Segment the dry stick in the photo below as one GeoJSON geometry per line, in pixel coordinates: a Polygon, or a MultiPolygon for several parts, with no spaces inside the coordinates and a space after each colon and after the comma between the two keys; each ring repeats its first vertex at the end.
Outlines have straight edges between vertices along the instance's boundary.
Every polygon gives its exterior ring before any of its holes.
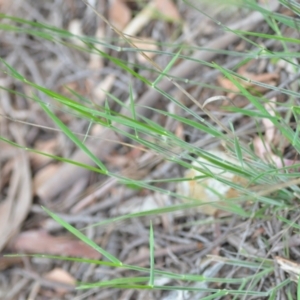
{"type": "MultiPolygon", "coordinates": [[[[53,177],[38,188],[37,195],[44,200],[51,199],[58,195],[63,191],[71,186],[79,178],[87,175],[89,171],[83,168],[79,168],[74,165],[64,163],[57,172],[55,177],[53,177]]],[[[204,50],[201,52],[197,53],[188,61],[184,61],[170,72],[171,77],[176,77],[187,78],[197,71],[200,67],[195,60],[209,61],[214,58],[217,54],[215,51],[204,50]]],[[[148,117],[151,111],[144,106],[153,107],[162,95],[153,89],[149,89],[140,99],[136,111],[137,115],[140,115],[148,117]]],[[[260,12],[253,12],[246,18],[229,26],[233,30],[242,30],[249,31],[253,29],[259,22],[263,21],[264,17],[260,12]]],[[[239,36],[231,32],[225,32],[222,36],[218,37],[206,45],[206,49],[221,49],[225,48],[239,39],[239,36]]],[[[115,144],[110,144],[106,142],[95,143],[95,141],[86,143],[86,146],[102,160],[113,150],[115,144]]],[[[84,164],[92,165],[93,163],[89,157],[79,149],[74,154],[71,159],[84,164]]],[[[167,92],[172,88],[173,84],[168,78],[164,78],[158,85],[158,88],[167,92]]],[[[113,139],[118,140],[117,134],[111,129],[105,129],[102,136],[102,140],[109,139],[113,139]]],[[[276,0],[272,0],[269,4],[268,9],[271,11],[276,11],[279,6],[279,2],[276,0]]],[[[121,114],[128,115],[128,111],[126,109],[121,110],[121,114]]],[[[121,129],[128,132],[130,129],[120,125],[121,129]]]]}

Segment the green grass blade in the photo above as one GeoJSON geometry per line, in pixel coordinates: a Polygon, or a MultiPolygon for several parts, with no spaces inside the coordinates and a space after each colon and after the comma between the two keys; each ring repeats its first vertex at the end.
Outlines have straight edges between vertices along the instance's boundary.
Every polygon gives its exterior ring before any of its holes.
{"type": "Polygon", "coordinates": [[[300,276],[298,276],[297,289],[297,300],[300,300],[300,276]]]}
{"type": "MultiPolygon", "coordinates": [[[[111,113],[108,100],[106,98],[105,103],[105,114],[109,115],[110,117],[111,115],[111,113]]],[[[105,119],[107,120],[107,126],[110,127],[112,126],[112,122],[110,118],[105,119]]]]}
{"type": "MultiPolygon", "coordinates": [[[[132,87],[131,83],[130,86],[129,93],[130,103],[130,104],[132,116],[135,121],[137,120],[135,106],[133,94],[132,87]]],[[[134,129],[136,138],[140,138],[138,136],[138,133],[137,129],[134,129]]]]}
{"type": "Polygon", "coordinates": [[[86,244],[88,245],[100,253],[106,258],[110,261],[119,266],[122,266],[122,262],[120,261],[115,257],[103,249],[99,246],[93,241],[89,239],[89,238],[74,227],[68,223],[66,222],[57,215],[46,208],[42,207],[45,212],[61,225],[67,230],[70,232],[86,244]]]}
{"type": "Polygon", "coordinates": [[[121,267],[119,263],[116,264],[116,263],[105,261],[92,259],[80,258],[76,257],[60,256],[53,255],[35,254],[6,254],[8,255],[4,255],[4,257],[29,257],[44,258],[58,260],[68,261],[81,263],[85,263],[99,265],[107,266],[112,267],[120,268],[121,267]]]}
{"type": "Polygon", "coordinates": [[[172,67],[178,58],[180,54],[182,49],[181,48],[171,60],[168,64],[163,71],[152,84],[152,87],[156,87],[157,84],[164,78],[165,78],[169,71],[172,67]]]}
{"type": "Polygon", "coordinates": [[[149,245],[150,253],[150,273],[149,286],[153,287],[154,285],[154,277],[155,273],[154,266],[154,235],[152,221],[151,220],[150,224],[149,245]]]}
{"type": "Polygon", "coordinates": [[[42,108],[61,130],[83,151],[87,154],[102,171],[107,174],[109,172],[108,171],[104,164],[86,147],[72,132],[46,105],[42,102],[39,102],[42,108]]]}
{"type": "MultiPolygon", "coordinates": [[[[85,289],[89,289],[99,287],[103,287],[101,288],[107,287],[116,288],[120,288],[120,286],[126,286],[126,288],[135,288],[137,287],[136,283],[146,283],[148,279],[148,277],[128,277],[124,278],[118,278],[106,281],[104,281],[93,283],[79,283],[79,286],[75,289],[81,290],[85,289]]],[[[140,286],[139,284],[139,288],[149,288],[149,286],[148,285],[144,285],[140,286]]]]}
{"type": "Polygon", "coordinates": [[[72,160],[62,157],[50,154],[30,148],[26,147],[20,145],[1,136],[0,135],[0,140],[1,140],[13,146],[24,150],[27,151],[38,154],[48,157],[52,158],[54,160],[63,162],[75,165],[79,167],[84,168],[93,172],[96,172],[101,174],[105,174],[107,173],[103,171],[98,168],[91,166],[72,160]]]}
{"type": "Polygon", "coordinates": [[[285,42],[287,43],[300,44],[300,40],[296,38],[291,38],[284,36],[278,36],[269,34],[265,34],[258,32],[259,33],[254,32],[250,32],[244,31],[235,30],[235,33],[252,36],[268,39],[272,39],[285,42]]]}

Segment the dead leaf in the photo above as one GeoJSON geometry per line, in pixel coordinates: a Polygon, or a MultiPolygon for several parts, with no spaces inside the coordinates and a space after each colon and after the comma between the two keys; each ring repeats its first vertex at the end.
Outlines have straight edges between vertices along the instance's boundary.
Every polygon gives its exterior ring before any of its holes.
{"type": "Polygon", "coordinates": [[[23,258],[21,257],[0,257],[0,271],[4,270],[14,265],[19,264],[23,262],[23,258]]]}
{"type": "MultiPolygon", "coordinates": [[[[275,135],[275,129],[276,129],[274,124],[271,120],[267,118],[263,118],[262,121],[263,124],[265,128],[265,138],[268,143],[270,143],[272,142],[275,135]]],[[[266,109],[271,116],[275,116],[275,112],[276,106],[275,101],[277,100],[274,98],[268,103],[267,103],[264,105],[266,109]],[[272,102],[273,101],[275,102],[272,102]]]]}
{"type": "MultiPolygon", "coordinates": [[[[248,81],[237,78],[235,78],[243,87],[249,90],[254,90],[254,92],[261,93],[266,92],[267,88],[255,84],[253,81],[259,82],[275,86],[278,80],[279,76],[277,73],[266,73],[258,74],[252,73],[246,70],[251,66],[251,64],[255,61],[250,61],[250,62],[244,65],[238,69],[237,73],[247,79],[247,80],[248,81]]],[[[239,88],[233,83],[228,79],[223,77],[224,76],[219,76],[217,79],[218,83],[224,88],[230,90],[230,93],[228,93],[227,97],[234,99],[239,91],[239,88]]]]}
{"type": "MultiPolygon", "coordinates": [[[[76,283],[76,279],[69,273],[65,270],[60,268],[54,268],[54,269],[47,273],[43,276],[45,279],[60,283],[68,285],[73,286],[75,287],[76,283]]],[[[69,289],[64,288],[60,286],[55,286],[53,287],[61,296],[63,295],[69,291],[69,289]]]]}
{"type": "Polygon", "coordinates": [[[176,6],[172,0],[154,0],[155,6],[156,8],[159,12],[161,14],[165,17],[173,21],[180,21],[181,19],[181,17],[176,6]]]}
{"type": "MultiPolygon", "coordinates": [[[[58,141],[58,139],[54,138],[53,139],[45,140],[46,141],[41,140],[37,141],[34,146],[34,149],[39,151],[41,152],[45,152],[52,155],[57,155],[58,153],[59,146],[58,141]]],[[[29,155],[31,162],[32,167],[36,170],[40,168],[50,162],[53,159],[51,157],[32,152],[29,155]]]]}
{"type": "Polygon", "coordinates": [[[33,180],[33,193],[36,194],[36,192],[39,188],[41,186],[49,179],[53,176],[55,176],[56,171],[60,168],[60,164],[54,163],[52,163],[43,168],[36,173],[33,180]]]}
{"type": "MultiPolygon", "coordinates": [[[[151,59],[156,55],[156,53],[152,51],[158,50],[158,45],[157,47],[156,41],[150,38],[131,38],[131,40],[134,44],[137,47],[142,50],[147,57],[151,59]]],[[[147,61],[147,59],[140,53],[137,54],[137,59],[138,59],[140,63],[146,63],[147,61]]]]}
{"type": "Polygon", "coordinates": [[[262,141],[261,137],[257,136],[258,137],[255,137],[253,141],[254,149],[255,154],[259,157],[264,161],[271,164],[275,165],[277,168],[281,168],[285,167],[292,166],[299,163],[299,161],[282,158],[276,155],[272,152],[270,144],[266,141],[262,141]]]}
{"type": "Polygon", "coordinates": [[[226,78],[222,76],[219,76],[217,79],[220,85],[224,88],[229,90],[233,92],[238,92],[239,90],[235,84],[233,82],[226,78]]]}
{"type": "MultiPolygon", "coordinates": [[[[262,122],[265,128],[265,134],[264,138],[257,136],[253,139],[254,150],[255,154],[259,157],[264,161],[271,164],[275,165],[278,169],[287,166],[291,166],[299,162],[295,160],[286,159],[274,154],[272,150],[272,146],[275,146],[274,142],[275,136],[278,141],[278,134],[275,133],[276,128],[272,122],[267,118],[263,118],[262,122]]],[[[275,112],[276,106],[275,101],[277,100],[273,97],[272,102],[265,104],[265,107],[271,116],[275,116],[275,112]]],[[[281,141],[283,139],[281,136],[281,141]]]]}
{"type": "Polygon", "coordinates": [[[12,2],[7,0],[1,0],[0,3],[0,9],[1,13],[3,13],[4,14],[9,12],[11,8],[16,8],[14,7],[12,2]]]}
{"type": "MultiPolygon", "coordinates": [[[[182,195],[193,199],[203,203],[209,203],[199,207],[199,210],[203,213],[209,215],[214,215],[217,213],[223,215],[228,215],[228,212],[221,212],[220,209],[213,205],[208,204],[214,202],[226,207],[226,203],[223,202],[222,199],[238,197],[239,193],[231,187],[213,178],[193,179],[195,177],[200,177],[205,175],[201,172],[194,169],[190,169],[185,172],[185,177],[192,180],[180,182],[177,187],[177,192],[182,195]]],[[[191,164],[194,166],[201,169],[206,168],[214,174],[220,176],[228,181],[244,185],[246,184],[246,179],[239,177],[232,173],[226,172],[214,166],[205,159],[203,158],[198,158],[191,164]]],[[[240,164],[237,160],[227,154],[223,151],[215,149],[208,152],[220,158],[223,161],[227,161],[228,163],[232,163],[237,166],[240,164]]]]}
{"type": "Polygon", "coordinates": [[[75,286],[76,280],[72,275],[65,270],[60,268],[55,268],[43,276],[45,277],[43,278],[54,281],[75,286]]]}
{"type": "Polygon", "coordinates": [[[290,275],[290,279],[295,282],[298,283],[300,271],[300,264],[291,260],[276,256],[275,259],[276,263],[277,262],[281,269],[288,273],[290,275]]]}
{"type": "Polygon", "coordinates": [[[116,27],[119,30],[123,30],[127,24],[128,24],[131,19],[131,12],[128,6],[121,0],[112,0],[112,3],[109,9],[109,19],[112,25],[116,27]]]}
{"type": "Polygon", "coordinates": [[[185,139],[184,134],[185,134],[185,130],[183,125],[182,123],[178,123],[175,129],[175,133],[176,137],[180,138],[179,139],[183,140],[185,139]]]}
{"type": "Polygon", "coordinates": [[[0,147],[1,151],[0,160],[4,160],[3,161],[11,158],[17,155],[18,153],[18,149],[16,148],[14,148],[10,145],[2,141],[0,141],[0,147]]]}
{"type": "Polygon", "coordinates": [[[72,239],[71,237],[61,237],[50,235],[47,232],[39,230],[32,230],[20,233],[9,245],[10,249],[19,252],[42,254],[56,255],[76,257],[83,257],[93,259],[100,259],[101,254],[92,248],[81,241],[72,239]]]}

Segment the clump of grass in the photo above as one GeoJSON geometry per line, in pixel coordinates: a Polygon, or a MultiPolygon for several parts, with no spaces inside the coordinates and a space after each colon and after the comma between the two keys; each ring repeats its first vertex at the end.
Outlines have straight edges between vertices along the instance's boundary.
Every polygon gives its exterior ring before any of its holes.
{"type": "MultiPolygon", "coordinates": [[[[165,69],[157,69],[154,61],[149,69],[157,76],[154,80],[143,77],[136,69],[145,67],[133,65],[98,49],[98,43],[108,49],[120,50],[115,44],[85,36],[76,36],[65,30],[36,22],[32,22],[11,16],[1,15],[2,20],[10,21],[0,24],[0,28],[8,32],[16,32],[85,52],[97,54],[108,60],[118,68],[158,93],[181,110],[181,115],[153,107],[147,107],[146,110],[181,124],[189,131],[196,131],[216,142],[222,143],[230,155],[235,157],[240,164],[234,165],[219,158],[195,144],[187,142],[177,137],[175,133],[141,114],[131,86],[128,88],[129,102],[125,104],[112,94],[108,93],[105,105],[95,107],[92,101],[80,101],[81,96],[72,91],[74,98],[69,97],[40,85],[27,79],[5,60],[1,59],[3,73],[35,91],[30,96],[13,90],[8,91],[39,104],[45,113],[68,138],[91,159],[95,166],[85,164],[65,158],[42,153],[62,162],[74,164],[80,167],[113,178],[123,184],[150,190],[180,199],[184,198],[188,201],[158,209],[124,215],[102,221],[93,226],[105,226],[109,224],[142,217],[154,218],[156,216],[196,208],[204,204],[189,198],[165,187],[167,183],[179,182],[189,180],[184,177],[138,180],[127,177],[120,173],[110,171],[106,164],[89,149],[85,142],[61,121],[55,112],[63,108],[64,112],[100,125],[120,135],[137,147],[141,147],[155,153],[160,157],[186,169],[194,168],[202,172],[204,177],[217,179],[239,191],[241,196],[229,202],[228,211],[235,214],[241,222],[247,222],[252,225],[276,221],[280,223],[283,231],[300,230],[292,210],[297,209],[295,200],[299,192],[298,184],[299,164],[279,168],[275,165],[264,161],[255,154],[254,145],[242,139],[244,132],[239,132],[238,124],[234,123],[234,118],[254,120],[258,135],[263,139],[264,134],[261,124],[262,119],[268,120],[282,138],[288,141],[294,155],[300,152],[298,117],[300,109],[297,100],[300,95],[298,85],[299,66],[297,62],[299,52],[291,50],[300,43],[297,33],[300,24],[296,17],[299,13],[299,5],[294,1],[281,0],[281,4],[293,13],[293,17],[278,12],[274,13],[252,1],[245,1],[241,3],[245,9],[258,12],[263,15],[269,28],[267,33],[232,30],[221,24],[225,31],[231,31],[246,42],[249,47],[243,52],[228,50],[216,51],[230,58],[238,57],[237,62],[229,68],[215,62],[196,60],[192,63],[208,66],[212,71],[224,75],[237,89],[237,94],[248,100],[248,106],[241,108],[230,104],[223,109],[233,117],[226,123],[203,105],[198,105],[204,114],[200,115],[190,107],[184,105],[170,93],[160,88],[160,82],[167,78],[192,101],[199,104],[181,85],[186,82],[207,88],[220,90],[220,87],[169,75],[178,60],[189,60],[188,52],[199,51],[187,45],[177,44],[173,45],[174,52],[157,51],[157,55],[166,55],[171,58],[165,69]],[[290,80],[275,86],[251,80],[252,84],[266,88],[269,92],[260,96],[246,88],[245,82],[250,81],[236,71],[252,59],[266,60],[275,65],[280,61],[293,68],[295,74],[290,76],[290,80]],[[199,167],[192,164],[195,157],[205,158],[208,162],[224,172],[229,172],[247,180],[248,186],[240,186],[210,172],[206,165],[199,167]],[[285,101],[272,101],[276,103],[276,110],[273,115],[265,106],[275,95],[285,95],[285,101]],[[123,108],[119,113],[110,108],[116,103],[123,108]],[[287,29],[296,34],[292,37],[287,37],[283,31],[287,29]],[[82,46],[75,45],[70,41],[75,38],[82,42],[82,46]],[[293,89],[289,88],[292,81],[296,84],[293,89]],[[292,124],[291,120],[295,120],[297,124],[292,124]],[[249,186],[256,186],[255,191],[249,186]]],[[[201,295],[201,299],[221,299],[227,295],[231,295],[232,299],[247,299],[253,297],[261,299],[275,299],[282,291],[286,291],[292,295],[293,289],[289,279],[275,284],[267,283],[265,288],[257,288],[274,274],[274,265],[271,254],[272,244],[264,240],[267,256],[263,257],[242,253],[235,253],[236,258],[216,259],[221,268],[240,268],[248,276],[227,278],[212,277],[202,274],[178,273],[160,270],[155,265],[155,226],[149,225],[149,268],[125,264],[89,239],[81,232],[66,222],[56,214],[45,208],[46,212],[67,230],[102,254],[106,260],[99,261],[67,257],[45,256],[55,259],[95,264],[128,270],[134,275],[130,277],[122,277],[94,283],[78,283],[78,289],[106,288],[163,290],[171,292],[180,291],[186,297],[193,295],[201,295]],[[169,284],[160,284],[163,278],[168,280],[169,284]]],[[[122,46],[122,51],[140,51],[134,48],[122,46]]],[[[4,137],[0,137],[2,141],[22,147],[4,137]]],[[[186,1],[186,5],[192,5],[201,12],[196,4],[186,1]]],[[[38,151],[26,148],[27,151],[38,151]]]]}

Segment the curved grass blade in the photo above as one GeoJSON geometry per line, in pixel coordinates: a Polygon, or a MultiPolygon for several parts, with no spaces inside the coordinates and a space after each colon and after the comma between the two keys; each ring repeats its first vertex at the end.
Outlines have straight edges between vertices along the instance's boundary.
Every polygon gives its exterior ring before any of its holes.
{"type": "Polygon", "coordinates": [[[51,217],[57,222],[74,235],[86,244],[88,245],[100,253],[109,260],[113,263],[119,266],[123,265],[121,261],[120,261],[115,257],[103,249],[99,246],[93,241],[89,239],[89,238],[74,227],[68,223],[66,222],[57,215],[46,208],[42,206],[43,210],[51,217]]]}
{"type": "Polygon", "coordinates": [[[77,146],[88,155],[101,170],[107,175],[108,171],[105,165],[87,148],[72,132],[52,111],[42,102],[39,102],[44,111],[45,111],[48,115],[60,128],[76,145],[77,146]]]}

